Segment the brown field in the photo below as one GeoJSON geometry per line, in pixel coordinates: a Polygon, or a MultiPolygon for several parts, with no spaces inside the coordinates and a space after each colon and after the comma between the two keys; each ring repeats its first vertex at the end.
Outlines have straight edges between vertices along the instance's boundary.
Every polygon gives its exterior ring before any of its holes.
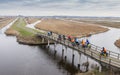
{"type": "Polygon", "coordinates": [[[41,20],[43,21],[35,26],[35,27],[39,29],[51,31],[61,34],[68,35],[70,35],[78,37],[86,36],[90,34],[94,34],[107,31],[108,29],[100,27],[96,25],[92,24],[81,23],[77,23],[73,22],[60,20],[56,19],[43,19],[45,20],[41,20]]]}
{"type": "Polygon", "coordinates": [[[26,20],[28,24],[31,24],[41,19],[37,18],[28,17],[24,19],[26,20]]]}
{"type": "Polygon", "coordinates": [[[120,39],[118,40],[116,40],[115,45],[120,48],[120,39]]]}
{"type": "Polygon", "coordinates": [[[14,20],[13,18],[10,18],[3,20],[3,18],[1,22],[0,20],[0,29],[7,25],[14,20]]]}
{"type": "Polygon", "coordinates": [[[10,28],[6,30],[5,33],[7,35],[15,36],[19,35],[19,32],[15,30],[14,30],[11,28],[10,28]]]}
{"type": "Polygon", "coordinates": [[[114,22],[119,20],[120,20],[120,19],[114,19],[116,20],[112,19],[104,19],[98,18],[94,19],[91,18],[87,19],[68,19],[66,20],[71,20],[75,21],[88,23],[101,25],[104,26],[112,27],[116,28],[120,28],[120,22],[114,22]],[[99,20],[100,20],[100,21],[99,22],[99,20]],[[113,20],[114,20],[114,21],[113,22],[113,20]]]}

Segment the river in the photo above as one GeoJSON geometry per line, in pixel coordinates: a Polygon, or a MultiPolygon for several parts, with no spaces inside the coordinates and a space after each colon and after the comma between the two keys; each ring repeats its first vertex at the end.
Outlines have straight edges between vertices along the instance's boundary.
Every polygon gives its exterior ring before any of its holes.
{"type": "MultiPolygon", "coordinates": [[[[78,52],[74,51],[75,56],[74,65],[76,66],[71,66],[72,60],[72,49],[68,48],[66,53],[65,54],[67,57],[67,61],[65,63],[67,64],[63,64],[61,61],[62,57],[62,45],[58,44],[57,43],[56,51],[57,49],[57,54],[58,55],[54,56],[54,47],[52,44],[48,50],[47,46],[32,46],[19,44],[16,40],[16,37],[11,36],[7,36],[3,33],[17,20],[14,20],[14,21],[7,25],[7,26],[0,30],[0,43],[1,41],[0,50],[0,75],[68,75],[75,74],[77,71],[75,67],[80,63],[81,65],[80,69],[82,72],[86,71],[86,69],[84,65],[82,64],[88,61],[90,62],[90,65],[88,66],[89,70],[92,70],[93,67],[97,65],[97,66],[101,67],[99,63],[94,60],[90,58],[89,58],[83,54],[79,54],[78,52]],[[45,47],[47,48],[44,48],[45,47]]],[[[64,49],[66,48],[64,47],[63,47],[64,49]]]]}
{"type": "MultiPolygon", "coordinates": [[[[11,23],[5,27],[4,28],[0,30],[0,43],[1,41],[0,50],[0,75],[72,75],[76,73],[77,71],[75,70],[78,64],[80,64],[80,70],[81,72],[85,72],[86,70],[86,66],[83,64],[86,63],[88,61],[89,63],[88,70],[92,70],[93,69],[97,66],[99,67],[99,70],[101,70],[101,65],[96,61],[88,57],[83,54],[79,53],[76,51],[74,51],[75,57],[74,64],[75,65],[71,67],[72,59],[72,49],[68,48],[67,47],[67,51],[63,54],[67,56],[67,60],[64,64],[61,62],[62,56],[62,45],[59,44],[58,43],[56,48],[57,54],[58,55],[54,56],[54,45],[51,45],[49,49],[48,50],[47,46],[32,46],[19,44],[16,40],[16,37],[14,37],[6,36],[4,33],[6,29],[12,25],[12,23],[11,23]]],[[[92,43],[94,43],[94,41],[92,41],[92,37],[96,36],[97,39],[97,35],[102,37],[102,34],[104,35],[106,33],[113,33],[108,31],[109,32],[102,33],[94,35],[89,38],[92,43]]],[[[116,38],[114,38],[114,40],[119,36],[116,31],[116,38]]],[[[103,46],[98,42],[97,41],[95,42],[99,44],[95,44],[98,45],[103,46]]],[[[65,49],[64,45],[63,48],[65,49]]]]}
{"type": "Polygon", "coordinates": [[[114,44],[116,40],[120,39],[120,29],[116,28],[106,27],[110,30],[109,31],[102,33],[94,35],[90,36],[92,37],[86,38],[89,39],[91,43],[95,45],[100,47],[104,47],[108,50],[118,53],[120,53],[120,47],[119,49],[116,45],[115,47],[115,44],[114,44]]]}

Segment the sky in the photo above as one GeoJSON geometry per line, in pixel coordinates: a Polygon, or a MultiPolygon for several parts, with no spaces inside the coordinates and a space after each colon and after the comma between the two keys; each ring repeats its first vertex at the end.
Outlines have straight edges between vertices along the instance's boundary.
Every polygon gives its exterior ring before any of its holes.
{"type": "Polygon", "coordinates": [[[0,0],[0,15],[16,15],[33,16],[52,16],[56,15],[59,16],[61,15],[66,16],[64,15],[69,16],[112,16],[117,17],[119,16],[120,18],[120,0],[0,0]]]}

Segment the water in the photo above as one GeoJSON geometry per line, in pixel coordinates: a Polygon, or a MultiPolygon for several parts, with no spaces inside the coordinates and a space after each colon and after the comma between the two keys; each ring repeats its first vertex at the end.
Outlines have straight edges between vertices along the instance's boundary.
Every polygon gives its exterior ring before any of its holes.
{"type": "MultiPolygon", "coordinates": [[[[66,53],[65,51],[65,55],[67,55],[67,60],[64,64],[64,61],[61,61],[62,57],[62,47],[59,43],[56,48],[57,52],[56,56],[54,56],[54,46],[52,45],[51,44],[50,49],[46,48],[44,48],[41,46],[31,46],[19,44],[20,43],[16,42],[16,38],[15,37],[11,37],[7,36],[4,34],[5,30],[9,28],[15,21],[14,21],[2,29],[0,31],[1,32],[0,37],[0,43],[1,41],[0,50],[0,75],[68,75],[75,74],[77,71],[76,66],[80,63],[81,66],[80,69],[81,72],[85,72],[86,70],[86,66],[84,65],[83,64],[88,61],[89,63],[88,69],[91,70],[94,68],[92,67],[97,65],[97,66],[101,67],[99,63],[94,60],[90,58],[89,58],[83,54],[79,54],[78,52],[74,51],[75,56],[74,65],[74,66],[71,65],[72,61],[72,49],[68,48],[67,51],[66,53]],[[80,58],[80,62],[79,60],[80,58]]],[[[64,49],[66,48],[64,47],[63,47],[64,49]]]]}
{"type": "Polygon", "coordinates": [[[34,26],[42,21],[40,20],[36,21],[35,23],[31,24],[27,24],[26,27],[34,29],[39,30],[34,27],[34,26]]]}
{"type": "Polygon", "coordinates": [[[120,48],[116,47],[114,44],[116,40],[120,39],[120,29],[114,28],[109,27],[110,30],[106,32],[94,35],[92,35],[92,36],[88,38],[92,44],[93,44],[100,47],[104,47],[109,50],[117,53],[120,53],[120,48]]]}
{"type": "MultiPolygon", "coordinates": [[[[62,61],[62,45],[59,44],[58,43],[56,49],[57,53],[54,57],[54,45],[51,45],[49,49],[43,46],[33,46],[23,45],[16,42],[16,38],[14,37],[9,37],[4,34],[5,30],[11,26],[14,22],[14,21],[2,29],[0,31],[0,43],[1,41],[0,50],[0,75],[66,75],[75,74],[77,71],[77,67],[79,63],[80,65],[80,70],[81,72],[85,72],[87,67],[88,67],[88,70],[91,70],[95,68],[96,66],[100,68],[98,69],[101,70],[101,66],[99,63],[92,59],[88,57],[83,54],[79,53],[76,51],[74,51],[75,57],[74,62],[74,66],[72,66],[72,58],[73,50],[69,48],[67,48],[67,52],[64,46],[63,47],[65,51],[64,56],[66,55],[67,57],[67,61],[62,61]],[[87,62],[89,62],[89,65],[87,66],[83,65],[87,62]]],[[[113,42],[120,37],[120,30],[115,28],[111,28],[108,32],[97,34],[92,36],[88,38],[90,41],[92,43],[98,46],[103,46],[110,50],[115,50],[113,51],[119,52],[119,48],[116,47],[113,42]]]]}

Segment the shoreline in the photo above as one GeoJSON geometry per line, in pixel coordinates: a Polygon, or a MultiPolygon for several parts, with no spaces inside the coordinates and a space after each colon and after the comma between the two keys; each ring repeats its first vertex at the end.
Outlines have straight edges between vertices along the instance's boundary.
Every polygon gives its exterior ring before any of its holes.
{"type": "MultiPolygon", "coordinates": [[[[107,29],[103,31],[95,32],[89,34],[89,33],[85,35],[81,35],[73,36],[74,37],[81,38],[86,37],[90,37],[90,36],[102,33],[109,31],[110,29],[107,28],[107,29]]],[[[38,27],[35,26],[35,28],[41,30],[46,31],[50,31],[48,30],[42,29],[38,27]]],[[[61,34],[58,32],[53,31],[53,33],[59,34],[61,35],[65,35],[68,36],[65,34],[61,34]]]]}
{"type": "MultiPolygon", "coordinates": [[[[39,40],[38,42],[38,38],[34,36],[37,36],[33,33],[28,35],[21,35],[21,32],[18,32],[21,30],[12,28],[14,26],[11,27],[5,31],[5,34],[9,36],[16,36],[17,40],[17,42],[24,44],[33,45],[40,45],[45,44],[47,43],[42,43],[41,39],[43,38],[39,39],[39,40]]],[[[91,29],[90,32],[88,31],[84,33],[80,32],[82,33],[78,32],[77,34],[71,36],[79,38],[85,37],[89,37],[90,34],[90,36],[93,35],[105,32],[109,30],[108,28],[96,27],[94,28],[102,28],[100,29],[95,30],[95,31],[91,29]],[[79,33],[81,34],[78,34],[79,33]]],[[[45,31],[49,31],[49,29],[47,30],[48,29],[43,29],[36,26],[34,27],[37,29],[44,30],[45,31]]],[[[18,22],[19,20],[15,22],[16,23],[12,25],[16,26],[17,25],[18,27],[19,23],[18,22]]],[[[23,31],[26,27],[26,22],[23,27],[23,31]]],[[[60,34],[60,32],[52,31],[55,33],[60,34]]],[[[67,37],[67,34],[63,34],[61,35],[66,35],[67,37]]],[[[24,19],[22,22],[25,21],[24,19]]],[[[77,31],[73,32],[75,33],[77,31]]],[[[33,29],[28,29],[31,30],[33,29]]],[[[29,31],[24,31],[27,32],[29,31]]],[[[75,30],[77,29],[73,29],[75,30]]],[[[64,26],[63,27],[64,29],[64,26]]]]}
{"type": "Polygon", "coordinates": [[[114,46],[118,46],[116,47],[120,48],[120,39],[119,39],[117,40],[116,40],[114,44],[116,45],[114,46]]]}
{"type": "Polygon", "coordinates": [[[70,35],[74,37],[78,37],[81,38],[79,37],[84,37],[88,36],[92,34],[92,35],[95,34],[102,33],[100,32],[105,32],[109,30],[108,28],[102,28],[104,27],[97,26],[93,24],[79,23],[72,22],[68,21],[64,21],[56,19],[47,19],[43,20],[34,27],[37,29],[48,31],[52,31],[52,32],[68,36],[69,35],[70,35]]]}

